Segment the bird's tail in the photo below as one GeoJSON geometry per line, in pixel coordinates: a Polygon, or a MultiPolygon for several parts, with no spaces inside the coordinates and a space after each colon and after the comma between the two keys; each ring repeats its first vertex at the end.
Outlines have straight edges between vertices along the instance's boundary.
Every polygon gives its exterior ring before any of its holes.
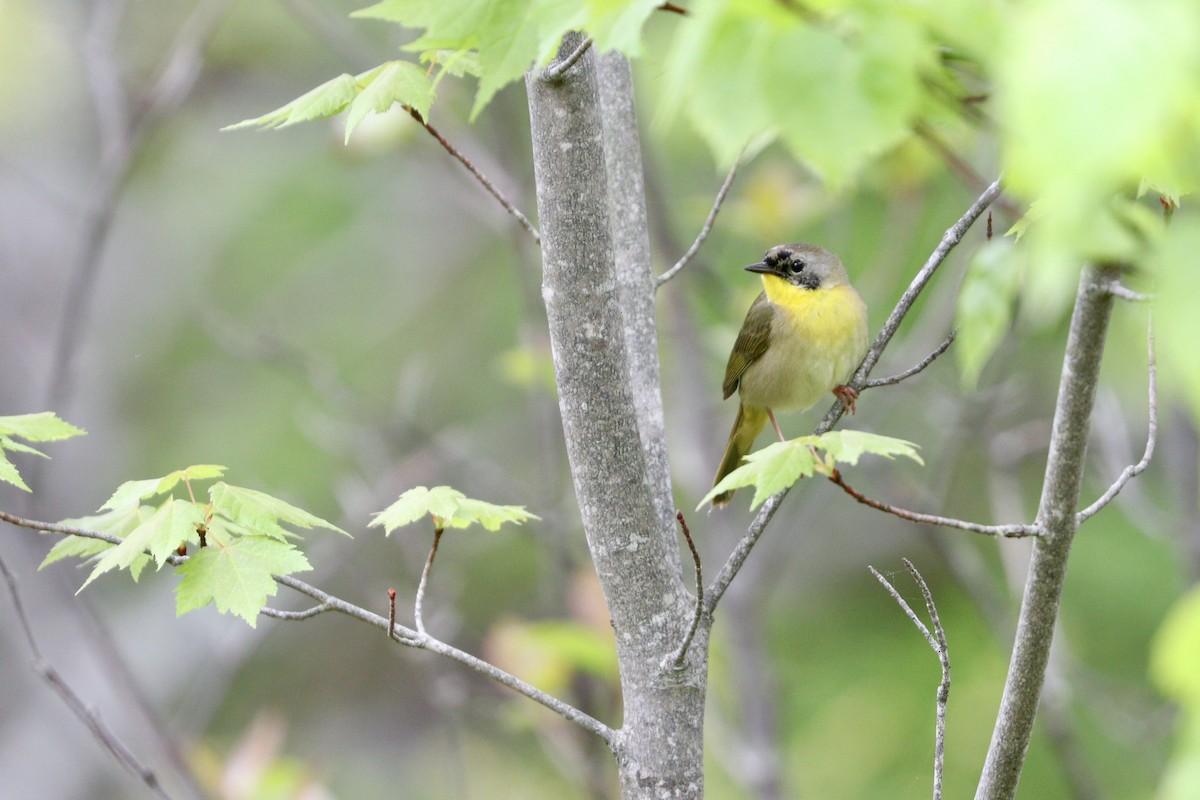
{"type": "MultiPolygon", "coordinates": [[[[714,487],[731,472],[742,465],[744,457],[749,453],[755,440],[765,425],[768,418],[766,407],[760,406],[747,406],[741,402],[730,434],[725,452],[713,483],[714,487]]],[[[731,489],[718,495],[711,501],[714,508],[726,506],[734,493],[731,489]]]]}

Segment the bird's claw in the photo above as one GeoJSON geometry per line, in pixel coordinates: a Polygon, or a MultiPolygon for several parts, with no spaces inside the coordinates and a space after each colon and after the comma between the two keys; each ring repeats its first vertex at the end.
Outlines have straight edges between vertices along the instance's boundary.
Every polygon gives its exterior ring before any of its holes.
{"type": "Polygon", "coordinates": [[[849,386],[839,384],[832,390],[835,395],[852,415],[856,413],[856,400],[858,396],[858,392],[849,386]]]}

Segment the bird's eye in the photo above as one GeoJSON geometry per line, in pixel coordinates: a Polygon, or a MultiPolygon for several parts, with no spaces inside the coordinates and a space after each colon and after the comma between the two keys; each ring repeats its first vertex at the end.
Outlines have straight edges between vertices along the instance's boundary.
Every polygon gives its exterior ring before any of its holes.
{"type": "Polygon", "coordinates": [[[788,268],[789,273],[793,275],[797,275],[801,273],[807,265],[802,259],[795,259],[789,263],[788,268]]]}

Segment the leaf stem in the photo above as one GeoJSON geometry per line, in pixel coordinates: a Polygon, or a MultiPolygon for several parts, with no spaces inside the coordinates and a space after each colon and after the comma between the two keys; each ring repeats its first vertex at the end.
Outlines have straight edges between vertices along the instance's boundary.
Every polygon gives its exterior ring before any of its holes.
{"type": "MultiPolygon", "coordinates": [[[[444,530],[440,523],[436,523],[431,549],[423,569],[420,581],[416,593],[414,611],[414,617],[417,630],[422,636],[427,635],[423,620],[423,603],[425,591],[436,554],[439,542],[444,530]]],[[[391,623],[394,627],[394,617],[391,623]]]]}

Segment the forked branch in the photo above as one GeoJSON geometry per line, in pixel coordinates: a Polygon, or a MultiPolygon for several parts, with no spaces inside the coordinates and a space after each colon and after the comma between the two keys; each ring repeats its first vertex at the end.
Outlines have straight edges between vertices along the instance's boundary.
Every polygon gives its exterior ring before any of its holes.
{"type": "Polygon", "coordinates": [[[884,587],[922,634],[937,656],[941,667],[941,680],[937,692],[935,735],[935,757],[933,791],[933,800],[941,800],[944,764],[946,717],[951,676],[947,639],[928,585],[909,559],[904,558],[903,563],[919,587],[926,604],[934,630],[930,631],[889,581],[871,565],[867,568],[884,587]]]}

